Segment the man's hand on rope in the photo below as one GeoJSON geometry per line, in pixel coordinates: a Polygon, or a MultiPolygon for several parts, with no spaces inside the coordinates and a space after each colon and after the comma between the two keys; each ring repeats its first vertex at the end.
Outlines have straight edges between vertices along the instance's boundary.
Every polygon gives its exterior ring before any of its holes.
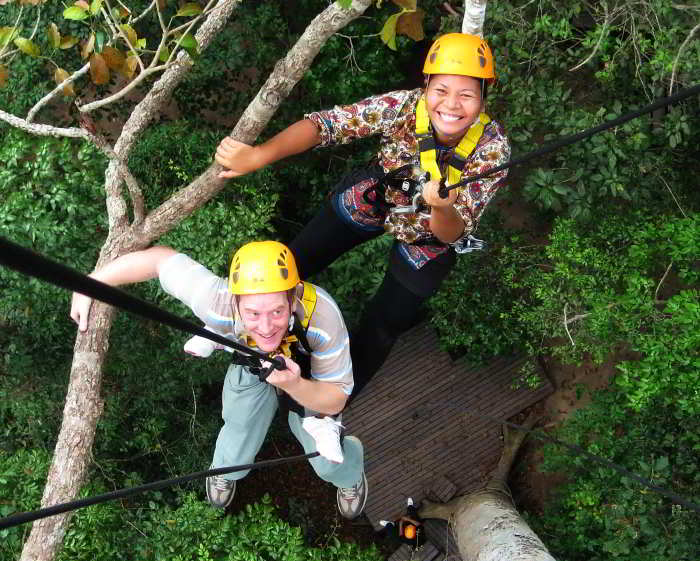
{"type": "MultiPolygon", "coordinates": [[[[276,386],[288,393],[301,379],[301,371],[299,365],[290,358],[280,354],[275,357],[275,358],[284,360],[287,367],[285,370],[273,370],[267,378],[266,381],[272,385],[276,386]]],[[[268,367],[270,363],[263,362],[263,367],[268,367]]]]}
{"type": "Polygon", "coordinates": [[[89,315],[93,299],[90,297],[75,291],[72,296],[70,315],[73,320],[78,324],[79,331],[84,332],[87,330],[89,315]]]}

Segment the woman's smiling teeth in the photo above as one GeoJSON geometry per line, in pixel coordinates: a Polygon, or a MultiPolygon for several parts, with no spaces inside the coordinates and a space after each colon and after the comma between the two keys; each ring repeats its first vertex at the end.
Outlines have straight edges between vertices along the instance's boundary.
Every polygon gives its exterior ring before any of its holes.
{"type": "Polygon", "coordinates": [[[442,120],[446,121],[447,122],[452,122],[460,120],[462,117],[458,115],[454,115],[446,113],[438,112],[438,113],[442,120]]]}

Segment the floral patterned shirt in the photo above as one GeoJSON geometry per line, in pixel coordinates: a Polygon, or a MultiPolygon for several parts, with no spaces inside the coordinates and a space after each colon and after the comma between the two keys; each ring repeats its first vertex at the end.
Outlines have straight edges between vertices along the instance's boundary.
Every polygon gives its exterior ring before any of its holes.
{"type": "MultiPolygon", "coordinates": [[[[304,115],[318,126],[321,138],[320,146],[330,146],[349,143],[356,139],[381,134],[378,161],[385,173],[411,163],[420,172],[420,157],[415,131],[415,108],[424,90],[420,89],[396,91],[370,97],[355,103],[304,115]]],[[[396,214],[389,212],[380,212],[364,200],[363,193],[378,183],[373,179],[363,180],[338,194],[334,205],[342,217],[365,230],[383,228],[401,242],[401,254],[416,269],[446,251],[453,245],[458,251],[469,235],[475,231],[480,217],[488,203],[506,178],[507,170],[502,170],[459,189],[455,207],[465,223],[464,233],[460,239],[449,245],[436,239],[429,227],[430,209],[415,213],[396,214]]],[[[507,161],[510,156],[510,144],[500,123],[492,121],[485,128],[477,145],[467,160],[463,175],[473,175],[485,172],[507,161]]],[[[386,202],[399,206],[411,205],[411,199],[398,190],[386,189],[386,202]]],[[[438,146],[438,164],[444,174],[453,149],[438,146]]]]}

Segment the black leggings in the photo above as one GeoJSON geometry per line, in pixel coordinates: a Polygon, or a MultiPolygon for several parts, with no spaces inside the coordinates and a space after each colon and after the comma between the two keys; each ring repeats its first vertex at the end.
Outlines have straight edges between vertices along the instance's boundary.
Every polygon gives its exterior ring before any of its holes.
{"type": "MultiPolygon", "coordinates": [[[[421,315],[421,304],[436,291],[455,262],[455,255],[452,249],[416,271],[399,254],[397,241],[390,252],[389,266],[379,289],[366,305],[358,325],[351,335],[351,354],[355,384],[353,398],[360,392],[384,362],[398,336],[418,322],[421,315]]],[[[338,216],[329,201],[289,245],[295,256],[301,278],[306,279],[323,270],[340,256],[358,245],[381,235],[383,231],[366,232],[351,226],[338,216]]]]}

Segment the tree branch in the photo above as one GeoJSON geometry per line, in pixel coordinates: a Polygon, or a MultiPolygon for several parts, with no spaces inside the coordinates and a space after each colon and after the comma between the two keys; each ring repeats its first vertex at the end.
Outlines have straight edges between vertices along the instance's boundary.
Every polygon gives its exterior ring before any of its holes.
{"type": "Polygon", "coordinates": [[[483,37],[483,25],[485,18],[487,0],[464,0],[464,12],[462,26],[462,33],[477,35],[483,37]]]}
{"type": "MultiPolygon", "coordinates": [[[[11,51],[8,53],[5,52],[9,47],[11,43],[9,40],[2,48],[0,51],[0,60],[5,56],[9,56],[14,51],[11,51]]],[[[16,20],[14,26],[15,29],[17,29],[23,13],[24,5],[20,5],[20,9],[16,20]]]]}
{"type": "Polygon", "coordinates": [[[50,125],[30,123],[29,121],[15,116],[0,109],[0,120],[4,121],[14,127],[39,136],[67,137],[70,138],[87,138],[87,133],[81,128],[72,127],[68,128],[57,127],[50,125]]]}
{"type": "MultiPolygon", "coordinates": [[[[337,31],[364,12],[371,4],[373,0],[354,0],[351,7],[345,11],[336,4],[331,5],[314,19],[284,59],[279,60],[273,71],[254,99],[246,109],[230,135],[238,140],[250,144],[254,142],[272,117],[281,103],[304,74],[326,41],[337,31]]],[[[174,227],[178,222],[208,201],[224,187],[226,181],[217,177],[222,168],[217,164],[212,164],[206,171],[191,183],[176,193],[167,201],[151,212],[134,234],[145,243],[150,243],[174,227]]]]}
{"type": "Polygon", "coordinates": [[[149,68],[139,73],[138,77],[129,82],[125,87],[112,95],[77,107],[81,113],[89,113],[104,106],[112,103],[120,99],[125,96],[143,82],[150,75],[157,73],[167,67],[164,65],[153,68],[149,68]]]}
{"type": "Polygon", "coordinates": [[[670,82],[669,86],[668,95],[672,95],[673,85],[674,83],[679,59],[682,52],[690,41],[693,36],[700,28],[700,24],[697,24],[690,32],[684,41],[679,48],[678,52],[674,60],[670,82]]]}
{"type": "Polygon", "coordinates": [[[654,298],[655,302],[658,302],[658,293],[662,285],[671,269],[674,262],[672,260],[667,267],[662,277],[659,282],[655,291],[654,298]]]}
{"type": "Polygon", "coordinates": [[[140,15],[133,19],[131,23],[132,25],[135,24],[146,16],[157,4],[158,0],[153,0],[151,3],[140,15]]]}
{"type": "Polygon", "coordinates": [[[567,311],[568,303],[566,303],[565,302],[563,314],[564,312],[564,320],[563,324],[572,345],[573,346],[575,346],[575,343],[572,337],[568,328],[567,313],[567,311]]]}
{"type": "Polygon", "coordinates": [[[601,2],[605,13],[605,17],[599,38],[595,45],[593,50],[587,58],[577,65],[568,70],[571,72],[574,71],[583,66],[592,59],[595,54],[599,48],[602,41],[606,34],[606,30],[610,22],[610,17],[608,9],[606,2],[601,2]]]}
{"type": "MultiPolygon", "coordinates": [[[[489,481],[485,487],[487,489],[500,491],[507,494],[507,480],[516,456],[520,448],[528,433],[522,430],[514,429],[505,424],[502,426],[503,434],[504,447],[497,466],[491,474],[489,481]]],[[[540,418],[532,409],[526,419],[521,425],[527,429],[532,429],[540,418]]]]}
{"type": "Polygon", "coordinates": [[[78,78],[82,76],[88,72],[90,67],[90,63],[86,63],[84,66],[72,74],[62,82],[54,89],[36,103],[30,110],[27,115],[26,121],[31,124],[39,110],[58,94],[66,86],[74,82],[78,78]]]}
{"type": "MultiPolygon", "coordinates": [[[[116,29],[119,36],[124,39],[132,54],[132,55],[136,57],[137,61],[142,72],[144,71],[144,65],[140,57],[136,51],[134,47],[129,40],[126,34],[120,26],[116,24],[116,29]]],[[[107,16],[107,17],[112,18],[112,8],[110,4],[109,5],[109,0],[105,0],[106,10],[103,7],[103,16],[106,11],[107,16]]]]}
{"type": "Polygon", "coordinates": [[[132,175],[125,162],[121,160],[105,138],[99,135],[86,131],[87,136],[110,160],[114,164],[126,183],[130,195],[134,217],[133,224],[139,224],[143,221],[145,214],[145,203],[142,191],[135,177],[132,175]]]}

